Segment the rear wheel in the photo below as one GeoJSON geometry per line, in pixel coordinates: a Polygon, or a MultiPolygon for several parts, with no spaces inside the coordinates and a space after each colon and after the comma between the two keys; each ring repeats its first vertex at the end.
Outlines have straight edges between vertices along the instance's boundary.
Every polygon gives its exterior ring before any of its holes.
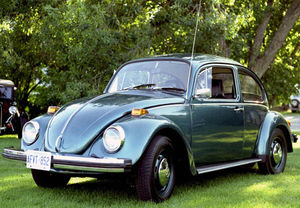
{"type": "Polygon", "coordinates": [[[287,156],[287,147],[284,135],[282,131],[280,129],[276,128],[273,132],[270,139],[268,149],[268,154],[265,162],[258,163],[260,171],[265,174],[277,174],[283,172],[285,168],[287,156]]]}
{"type": "Polygon", "coordinates": [[[151,200],[156,202],[160,202],[165,200],[169,198],[173,191],[175,183],[175,171],[173,154],[174,152],[173,147],[169,138],[164,136],[156,136],[150,144],[142,158],[139,164],[138,169],[136,181],[136,188],[138,196],[141,200],[151,200]]]}
{"type": "Polygon", "coordinates": [[[32,176],[36,184],[40,187],[49,187],[47,188],[61,187],[66,186],[70,179],[70,176],[61,174],[54,173],[46,171],[31,169],[32,176]]]}

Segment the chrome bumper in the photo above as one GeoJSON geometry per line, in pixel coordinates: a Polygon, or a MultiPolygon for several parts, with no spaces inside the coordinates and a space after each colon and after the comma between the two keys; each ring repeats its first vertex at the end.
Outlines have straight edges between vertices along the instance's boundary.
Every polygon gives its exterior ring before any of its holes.
{"type": "MultiPolygon", "coordinates": [[[[83,172],[81,171],[87,172],[110,173],[115,173],[130,172],[132,164],[131,160],[127,159],[111,158],[99,158],[87,157],[77,156],[61,155],[52,153],[51,166],[51,170],[55,171],[56,170],[65,170],[79,172],[83,172]]],[[[18,160],[26,162],[26,154],[23,150],[19,150],[12,148],[4,148],[2,156],[9,159],[18,160]]]]}

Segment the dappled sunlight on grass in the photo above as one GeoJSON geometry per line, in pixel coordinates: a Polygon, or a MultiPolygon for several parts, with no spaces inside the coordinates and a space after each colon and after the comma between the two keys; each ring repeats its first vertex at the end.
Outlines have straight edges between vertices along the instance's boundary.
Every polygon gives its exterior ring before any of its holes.
{"type": "Polygon", "coordinates": [[[70,185],[71,184],[76,184],[95,181],[98,179],[86,177],[82,178],[78,177],[74,177],[72,178],[71,179],[68,184],[70,185]]]}
{"type": "Polygon", "coordinates": [[[1,177],[0,186],[0,190],[1,188],[1,184],[7,182],[5,183],[9,182],[16,181],[28,180],[28,174],[20,174],[16,175],[4,177],[1,177]]]}
{"type": "Polygon", "coordinates": [[[10,135],[6,135],[0,136],[0,140],[3,139],[18,139],[17,135],[15,134],[8,134],[10,135]]]}
{"type": "Polygon", "coordinates": [[[270,182],[263,182],[249,186],[246,190],[247,191],[251,191],[249,192],[256,191],[263,191],[267,189],[270,189],[272,185],[272,183],[270,182]]]}

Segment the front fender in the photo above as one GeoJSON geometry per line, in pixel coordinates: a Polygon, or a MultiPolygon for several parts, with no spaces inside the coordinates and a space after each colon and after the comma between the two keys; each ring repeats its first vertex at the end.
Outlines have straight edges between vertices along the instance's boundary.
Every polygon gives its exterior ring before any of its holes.
{"type": "Polygon", "coordinates": [[[35,121],[39,123],[40,129],[39,134],[37,140],[33,144],[29,145],[24,142],[22,138],[21,142],[21,149],[25,151],[30,149],[31,150],[38,150],[43,151],[44,149],[44,135],[47,128],[49,122],[53,115],[45,114],[31,120],[31,121],[35,121]]]}
{"type": "Polygon", "coordinates": [[[102,142],[102,136],[94,143],[91,150],[89,154],[93,155],[100,157],[109,157],[124,158],[132,160],[132,165],[136,164],[141,157],[145,151],[148,145],[155,136],[162,130],[167,129],[171,129],[179,134],[185,146],[186,151],[188,155],[189,162],[192,175],[196,171],[191,148],[188,142],[183,133],[177,125],[171,121],[164,117],[155,115],[146,115],[138,117],[127,117],[120,120],[113,124],[121,126],[125,132],[125,141],[123,146],[119,152],[111,154],[106,151],[102,142]]]}
{"type": "Polygon", "coordinates": [[[268,155],[268,143],[272,133],[275,128],[280,128],[283,132],[286,138],[287,147],[289,152],[292,152],[292,137],[289,125],[288,124],[284,117],[279,113],[277,112],[272,111],[268,112],[260,128],[260,129],[256,143],[256,149],[255,151],[256,155],[268,155]]]}

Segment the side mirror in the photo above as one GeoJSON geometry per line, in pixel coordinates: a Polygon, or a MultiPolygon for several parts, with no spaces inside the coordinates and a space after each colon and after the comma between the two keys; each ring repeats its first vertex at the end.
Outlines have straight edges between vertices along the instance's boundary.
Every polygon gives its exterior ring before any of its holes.
{"type": "Polygon", "coordinates": [[[205,88],[201,89],[197,89],[195,95],[196,98],[210,98],[211,96],[211,89],[209,88],[205,88]]]}

